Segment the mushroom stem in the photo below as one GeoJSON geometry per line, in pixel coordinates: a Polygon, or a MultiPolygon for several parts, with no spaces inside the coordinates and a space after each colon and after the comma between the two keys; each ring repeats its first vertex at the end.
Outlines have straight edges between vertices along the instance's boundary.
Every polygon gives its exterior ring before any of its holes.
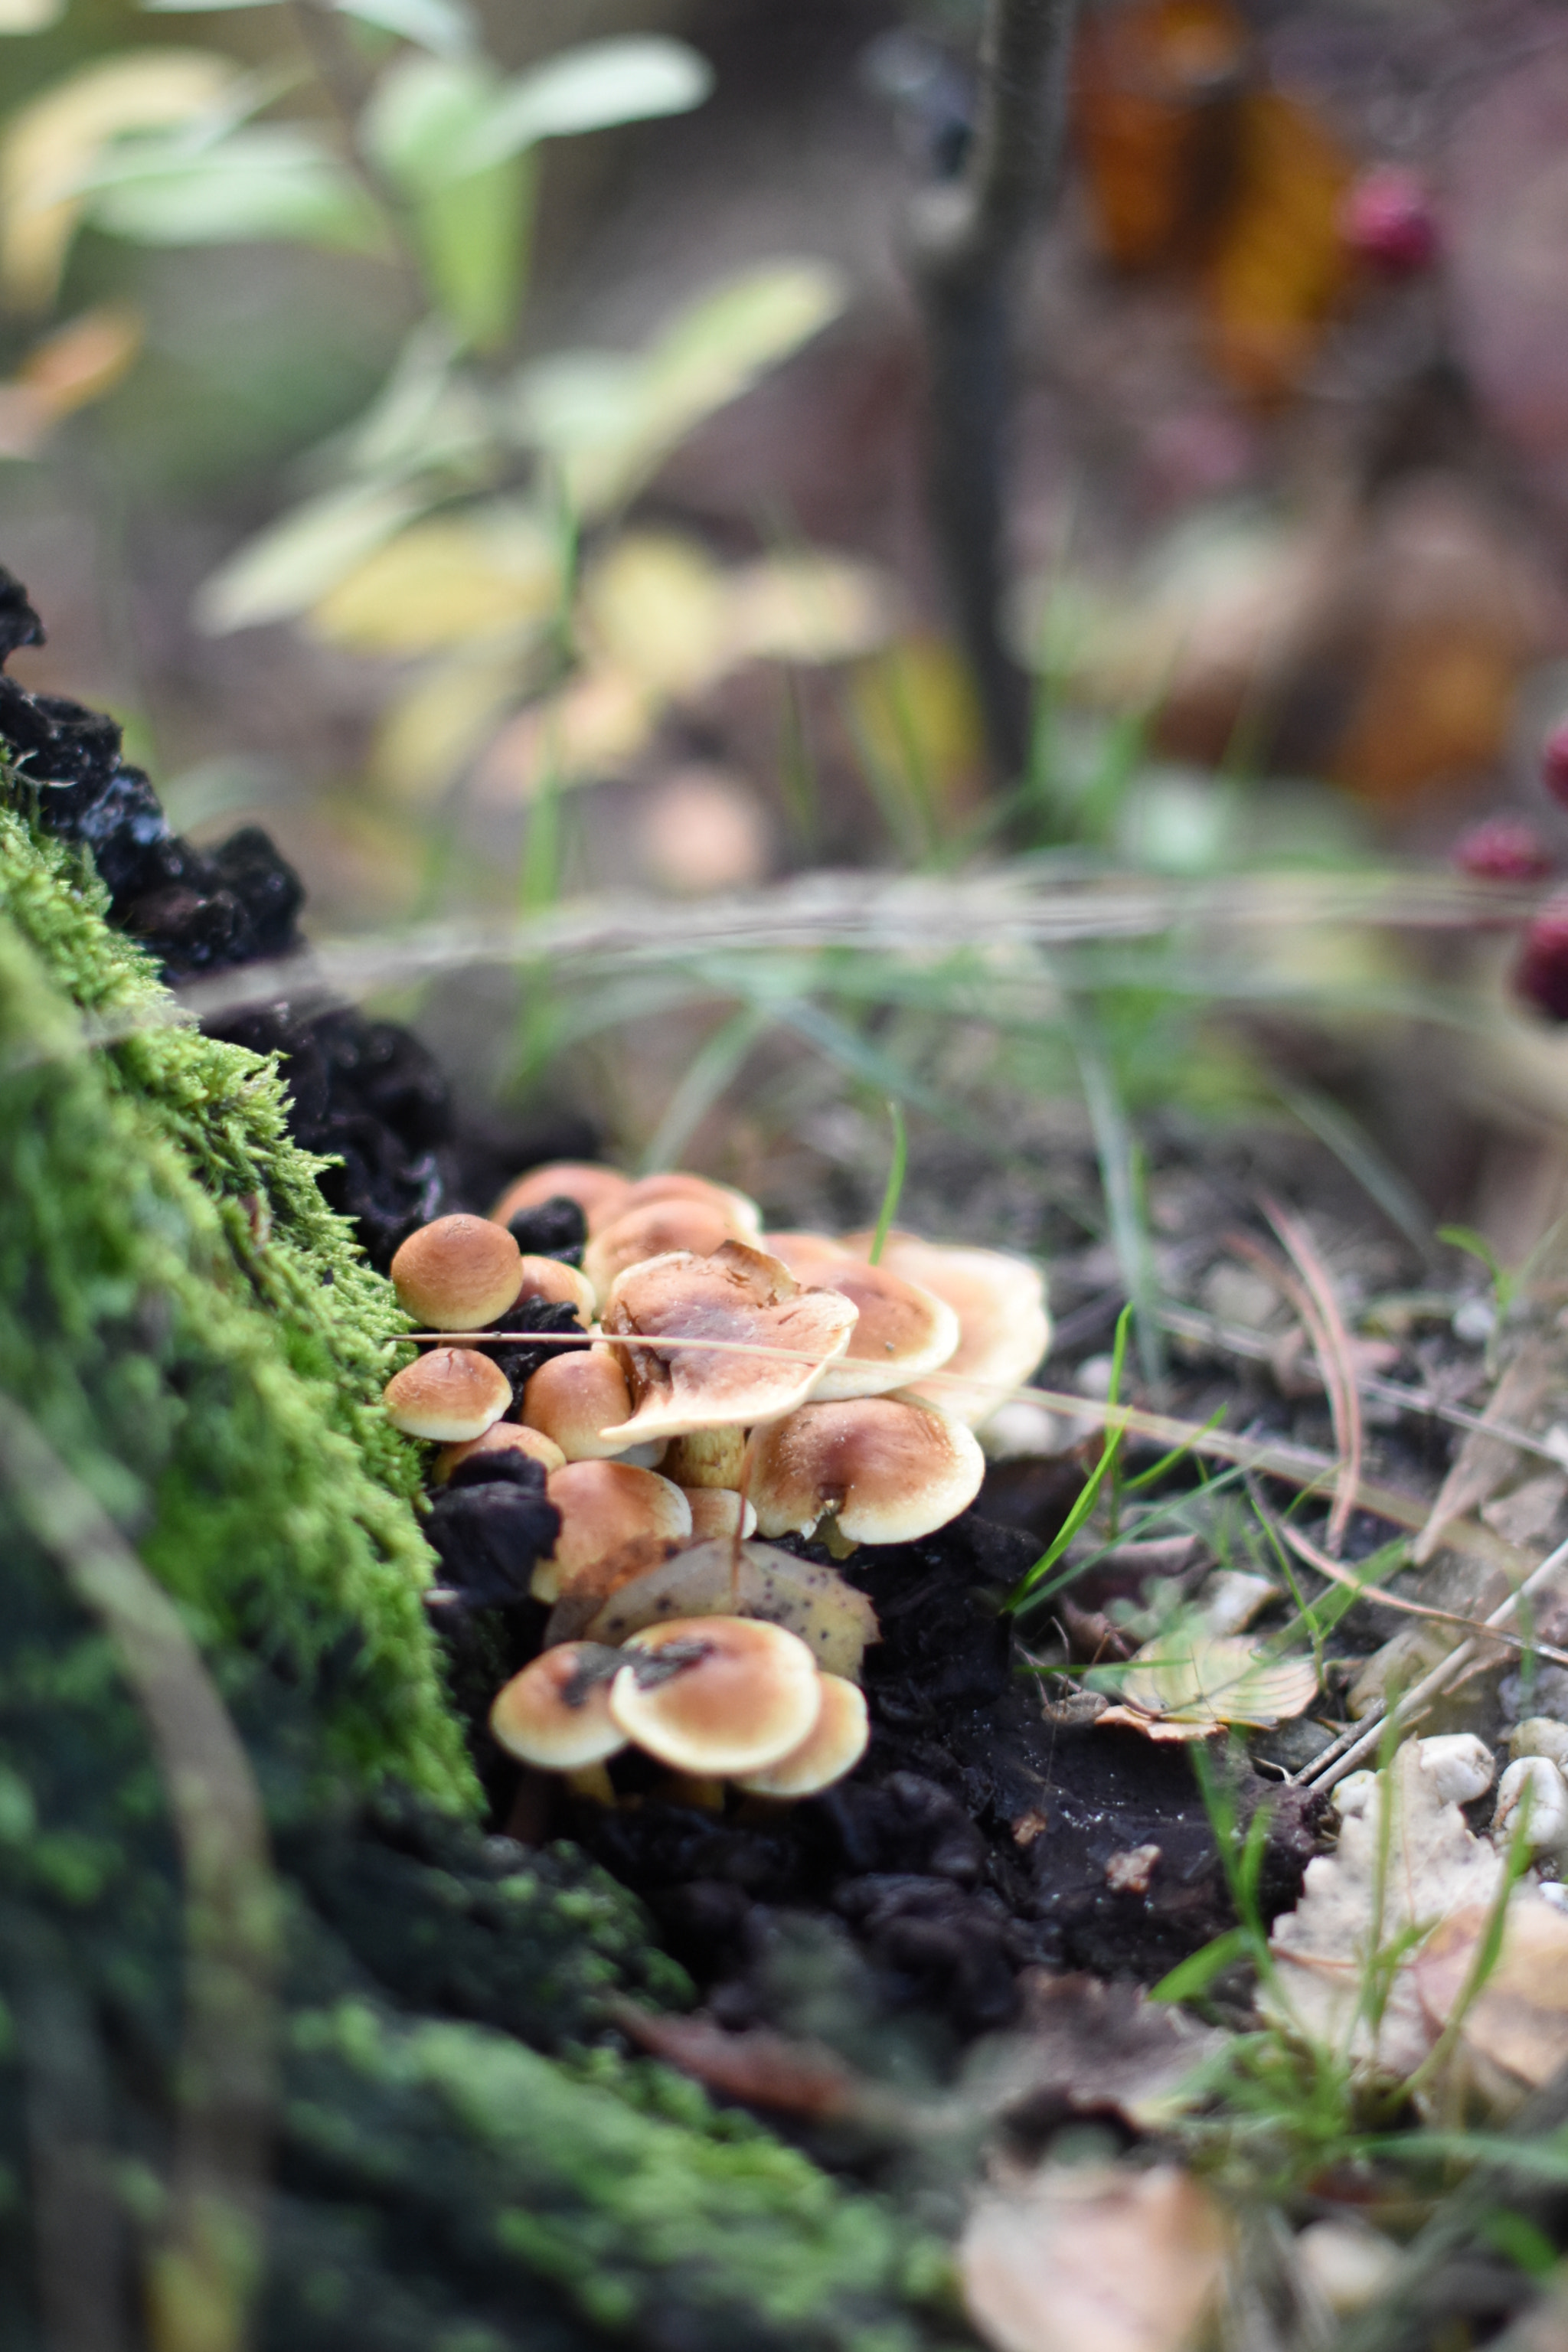
{"type": "Polygon", "coordinates": [[[723,1811],[724,1783],[715,1776],[673,1773],[662,1783],[659,1793],[671,1803],[715,1812],[723,1811]]]}
{"type": "Polygon", "coordinates": [[[612,1809],[616,1805],[616,1794],[605,1763],[599,1762],[574,1769],[563,1775],[566,1787],[574,1797],[612,1809]]]}
{"type": "Polygon", "coordinates": [[[836,1562],[847,1559],[858,1549],[856,1541],[846,1537],[840,1530],[837,1512],[830,1510],[825,1513],[816,1530],[816,1538],[821,1540],[836,1562]]]}

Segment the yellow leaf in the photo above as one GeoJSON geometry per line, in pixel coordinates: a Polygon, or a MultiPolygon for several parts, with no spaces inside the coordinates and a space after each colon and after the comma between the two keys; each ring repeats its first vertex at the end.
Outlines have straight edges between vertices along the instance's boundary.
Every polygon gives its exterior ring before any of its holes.
{"type": "Polygon", "coordinates": [[[556,542],[539,519],[521,509],[500,513],[435,518],[416,523],[370,554],[313,605],[308,625],[329,643],[368,654],[416,655],[502,635],[531,636],[556,610],[561,591],[561,567],[556,542]]]}
{"type": "Polygon", "coordinates": [[[0,148],[0,289],[15,308],[45,310],[53,299],[83,205],[79,189],[102,146],[123,133],[170,127],[200,115],[215,106],[239,79],[239,69],[230,58],[194,49],[159,48],[106,58],[47,89],[12,118],[0,148]]]}
{"type": "Polygon", "coordinates": [[[1172,1630],[1138,1651],[1121,1685],[1121,1703],[1098,1718],[1100,1722],[1131,1725],[1155,1738],[1192,1739],[1228,1725],[1265,1728],[1304,1711],[1317,1691],[1317,1673],[1310,1658],[1268,1659],[1245,1637],[1208,1637],[1199,1631],[1172,1630]]]}
{"type": "Polygon", "coordinates": [[[473,786],[477,803],[503,804],[527,802],[551,787],[568,787],[611,775],[644,747],[658,719],[658,701],[641,681],[620,670],[587,669],[558,691],[524,709],[499,734],[481,761],[473,786]]]}
{"type": "Polygon", "coordinates": [[[914,811],[927,824],[935,811],[962,809],[981,774],[983,755],[977,708],[969,678],[950,645],[932,635],[904,636],[857,670],[852,682],[851,705],[859,747],[883,805],[914,811]]]}
{"type": "Polygon", "coordinates": [[[510,653],[489,660],[460,659],[426,670],[387,709],[378,730],[370,764],[373,781],[388,798],[414,807],[439,800],[482,746],[518,690],[517,662],[510,653]]]}
{"type": "Polygon", "coordinates": [[[890,601],[886,582],[874,567],[841,557],[809,552],[766,559],[733,572],[727,583],[730,634],[733,658],[763,657],[805,664],[831,663],[868,655],[886,642],[891,627],[890,601]]]}
{"type": "Polygon", "coordinates": [[[1114,265],[1129,270],[1154,268],[1180,257],[1210,225],[1215,187],[1223,187],[1238,82],[1247,61],[1248,28],[1228,0],[1131,0],[1131,5],[1087,12],[1075,60],[1075,130],[1083,158],[1091,220],[1099,245],[1114,265]]]}
{"type": "Polygon", "coordinates": [[[1237,192],[1210,266],[1205,289],[1214,357],[1221,372],[1242,391],[1264,400],[1279,398],[1293,387],[1314,352],[1324,321],[1343,283],[1348,264],[1341,226],[1342,203],[1351,176],[1350,161],[1321,121],[1303,106],[1276,91],[1248,95],[1240,110],[1237,192]]]}
{"type": "Polygon", "coordinates": [[[584,587],[582,607],[582,634],[606,668],[621,671],[643,688],[664,697],[690,696],[714,681],[731,663],[730,588],[720,568],[690,540],[649,532],[628,534],[615,543],[594,569],[584,587]]]}

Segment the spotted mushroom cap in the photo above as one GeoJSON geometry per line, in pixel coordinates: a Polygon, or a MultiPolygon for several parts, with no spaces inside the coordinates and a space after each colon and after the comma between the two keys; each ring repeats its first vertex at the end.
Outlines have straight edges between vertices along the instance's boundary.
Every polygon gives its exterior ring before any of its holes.
{"type": "Polygon", "coordinates": [[[516,1241],[505,1228],[478,1216],[457,1213],[438,1218],[416,1231],[402,1244],[392,1260],[391,1276],[401,1307],[426,1331],[478,1331],[503,1313],[517,1297],[523,1263],[516,1241]]]}
{"type": "Polygon", "coordinates": [[[617,1280],[602,1318],[605,1336],[627,1342],[619,1349],[637,1408],[628,1423],[606,1433],[628,1443],[728,1426],[751,1427],[784,1415],[811,1394],[825,1367],[846,1354],[857,1317],[852,1302],[832,1290],[803,1291],[780,1262],[743,1244],[728,1242],[709,1257],[677,1252],[631,1266],[617,1280]],[[778,1349],[777,1356],[712,1350],[698,1347],[658,1349],[628,1344],[638,1338],[712,1339],[732,1347],[778,1349]]]}
{"type": "Polygon", "coordinates": [[[590,1239],[584,1254],[584,1271],[602,1308],[607,1303],[617,1276],[631,1265],[675,1252],[699,1256],[711,1255],[731,1241],[749,1241],[751,1236],[731,1211],[709,1200],[677,1197],[650,1201],[616,1217],[590,1239]]]}
{"type": "Polygon", "coordinates": [[[809,1648],[794,1633],[763,1620],[712,1616],[679,1620],[635,1633],[624,1646],[629,1662],[610,1685],[609,1712],[626,1738],[674,1770],[705,1777],[759,1771],[801,1746],[816,1720],[822,1701],[822,1680],[809,1648]]]}
{"type": "Polygon", "coordinates": [[[451,1444],[477,1439],[507,1411],[511,1402],[511,1389],[504,1374],[490,1359],[474,1349],[439,1346],[422,1354],[386,1383],[382,1402],[395,1425],[408,1435],[451,1444]]]}
{"type": "Polygon", "coordinates": [[[433,1473],[437,1483],[445,1483],[462,1462],[478,1453],[513,1451],[539,1462],[547,1474],[563,1466],[566,1458],[559,1446],[542,1433],[510,1421],[497,1420],[477,1438],[446,1447],[436,1458],[433,1473]]]}
{"type": "Polygon", "coordinates": [[[656,1472],[610,1459],[570,1462],[546,1477],[546,1495],[561,1512],[562,1524],[553,1556],[535,1568],[531,1588],[535,1598],[552,1602],[573,1575],[638,1537],[689,1538],[691,1531],[689,1505],[679,1488],[656,1472]]]}
{"type": "Polygon", "coordinates": [[[850,1680],[826,1674],[821,1675],[821,1704],[816,1722],[801,1745],[768,1768],[735,1776],[738,1786],[746,1791],[782,1800],[795,1800],[816,1794],[846,1776],[860,1759],[869,1743],[870,1729],[867,1702],[861,1690],[850,1680]]]}
{"type": "Polygon", "coordinates": [[[824,1517],[832,1519],[839,1535],[852,1543],[890,1544],[916,1540],[949,1522],[972,1503],[983,1484],[985,1464],[978,1441],[965,1425],[910,1397],[868,1397],[826,1403],[812,1402],[755,1435],[750,1492],[763,1538],[811,1533],[824,1517]]]}
{"type": "Polygon", "coordinates": [[[573,1771],[606,1759],[624,1748],[627,1741],[608,1709],[611,1675],[603,1671],[606,1662],[597,1645],[569,1643],[543,1652],[504,1685],[492,1705],[489,1722],[498,1743],[518,1760],[549,1770],[573,1771]]]}
{"type": "Polygon", "coordinates": [[[595,1213],[614,1214],[616,1205],[630,1189],[632,1180],[616,1169],[601,1163],[552,1162],[530,1171],[508,1186],[490,1211],[490,1221],[505,1227],[514,1216],[542,1206],[550,1199],[563,1198],[576,1202],[590,1223],[595,1213]]]}
{"type": "MultiPolygon", "coordinates": [[[[910,1384],[911,1393],[953,1418],[977,1427],[1033,1374],[1050,1347],[1051,1328],[1040,1271],[1026,1260],[988,1249],[931,1243],[897,1230],[889,1235],[879,1264],[946,1301],[957,1314],[961,1332],[955,1350],[935,1375],[910,1384]]],[[[858,1257],[868,1258],[874,1236],[865,1232],[846,1237],[858,1257]]]]}

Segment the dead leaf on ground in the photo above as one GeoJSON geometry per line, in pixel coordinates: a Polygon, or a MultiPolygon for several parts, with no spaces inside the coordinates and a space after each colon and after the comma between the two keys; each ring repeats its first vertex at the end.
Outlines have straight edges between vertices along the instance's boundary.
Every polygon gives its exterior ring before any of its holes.
{"type": "MultiPolygon", "coordinates": [[[[1568,1916],[1533,1895],[1524,1892],[1512,1898],[1500,1957],[1463,2018],[1458,2042],[1468,2084],[1499,2116],[1510,2113],[1531,2090],[1539,2089],[1568,2061],[1568,1916]]],[[[1413,1968],[1416,1990],[1433,2038],[1442,2032],[1461,1999],[1488,1924],[1487,1910],[1472,1906],[1447,1918],[1424,1946],[1413,1968]]]]}
{"type": "Polygon", "coordinates": [[[1208,226],[1228,192],[1230,145],[1239,79],[1250,44],[1247,23],[1226,0],[1140,0],[1140,4],[1089,13],[1081,28],[1077,59],[1075,122],[1097,242],[1110,262],[1126,270],[1152,268],[1178,258],[1208,226]]]}
{"type": "Polygon", "coordinates": [[[847,2115],[863,2107],[872,2087],[825,2045],[794,2040],[763,2028],[731,2033],[706,2018],[653,2012],[627,2000],[614,2003],[616,2021],[638,2046],[723,2096],[775,2111],[820,2118],[847,2115]]]}
{"type": "Polygon", "coordinates": [[[994,2115],[1056,2104],[1078,2113],[1115,2113],[1139,2131],[1161,2129],[1190,2104],[1201,2069],[1227,2042],[1226,2034],[1201,2024],[1179,2008],[1151,2001],[1141,1987],[1076,1973],[1058,1977],[1031,1969],[1020,1982],[1025,2005],[1020,2028],[980,2045],[965,2071],[962,2095],[994,2115]]]}
{"type": "Polygon", "coordinates": [[[1337,1851],[1309,1862],[1300,1902],[1275,1922],[1269,1941],[1278,1965],[1278,1987],[1261,1989],[1258,2004],[1275,2018],[1400,2077],[1411,2074],[1426,2056],[1435,2037],[1414,1973],[1415,1943],[1395,1968],[1376,2034],[1360,2011],[1376,1939],[1384,1952],[1409,1929],[1429,1928],[1457,1914],[1486,1909],[1495,1894],[1502,1861],[1491,1845],[1472,1834],[1458,1804],[1440,1800],[1434,1776],[1422,1769],[1426,1742],[1412,1738],[1400,1749],[1362,1811],[1343,1819],[1337,1851]],[[1393,1782],[1385,1860],[1381,1852],[1381,1799],[1393,1782]]]}
{"type": "Polygon", "coordinates": [[[1276,90],[1250,93],[1239,106],[1236,191],[1205,278],[1205,294],[1215,366],[1237,389],[1258,400],[1274,401],[1293,389],[1310,360],[1347,274],[1347,256],[1341,230],[1341,205],[1352,175],[1351,162],[1320,117],[1303,104],[1276,90]]]}
{"type": "Polygon", "coordinates": [[[1228,1725],[1264,1729],[1301,1713],[1310,1703],[1319,1686],[1315,1665],[1309,1657],[1269,1658],[1253,1643],[1240,1636],[1213,1637],[1198,1627],[1168,1631],[1139,1650],[1119,1684],[1119,1700],[1099,1717],[1100,1724],[1131,1726],[1155,1740],[1200,1739],[1228,1725]]]}
{"type": "Polygon", "coordinates": [[[1147,2170],[1087,2166],[1048,2166],[1012,2189],[983,2193],[973,2210],[959,2250],[964,2300],[972,2323],[995,2352],[1174,2352],[1193,2336],[1217,2294],[1224,2273],[1230,2233],[1214,2199],[1188,2174],[1169,2165],[1147,2170]]]}

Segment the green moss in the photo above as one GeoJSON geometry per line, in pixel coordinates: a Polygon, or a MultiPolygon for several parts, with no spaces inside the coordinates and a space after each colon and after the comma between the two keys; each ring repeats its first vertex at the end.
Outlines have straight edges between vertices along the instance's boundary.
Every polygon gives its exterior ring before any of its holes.
{"type": "Polygon", "coordinates": [[[418,1464],[376,1402],[392,1362],[383,1340],[402,1325],[390,1287],[369,1269],[315,1185],[316,1163],[288,1138],[278,1073],[267,1060],[182,1026],[148,1029],[101,1053],[80,1052],[77,1011],[116,1020],[161,1012],[163,992],[147,959],[106,925],[100,889],[70,854],[0,812],[0,1132],[7,1165],[0,1200],[0,1384],[29,1405],[51,1444],[122,1522],[217,1661],[257,1650],[318,1698],[329,1759],[366,1784],[393,1775],[449,1804],[469,1805],[475,1794],[457,1724],[444,1699],[420,1594],[433,1566],[412,1508],[418,1464]]]}

